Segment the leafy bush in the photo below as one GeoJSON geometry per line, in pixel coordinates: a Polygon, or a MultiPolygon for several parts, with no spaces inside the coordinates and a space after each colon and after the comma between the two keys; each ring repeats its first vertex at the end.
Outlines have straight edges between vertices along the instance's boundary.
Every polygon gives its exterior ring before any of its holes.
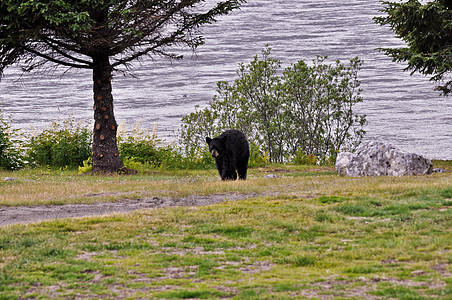
{"type": "Polygon", "coordinates": [[[179,143],[182,147],[183,152],[189,157],[195,157],[199,155],[198,151],[203,153],[203,149],[206,148],[206,137],[211,137],[219,135],[221,128],[215,124],[219,116],[217,111],[206,108],[199,110],[199,106],[195,106],[195,112],[189,114],[183,117],[181,126],[179,143]]]}
{"type": "Polygon", "coordinates": [[[147,163],[155,167],[159,167],[161,163],[160,158],[158,154],[157,145],[158,141],[155,131],[155,127],[152,134],[145,130],[140,127],[140,123],[138,123],[129,131],[120,128],[118,135],[118,143],[119,151],[120,155],[123,160],[128,160],[132,159],[133,161],[143,163],[147,163]]]}
{"type": "Polygon", "coordinates": [[[248,139],[267,154],[270,162],[287,162],[301,153],[315,156],[321,161],[327,161],[330,157],[334,158],[338,150],[343,149],[354,150],[360,143],[364,134],[365,116],[360,116],[354,113],[353,106],[362,101],[360,85],[357,75],[362,62],[357,58],[352,59],[347,67],[338,61],[333,64],[326,64],[327,57],[317,57],[310,67],[302,60],[280,72],[281,62],[271,57],[271,49],[267,46],[262,52],[262,57],[255,56],[249,64],[239,64],[238,77],[231,85],[227,82],[218,82],[216,95],[206,108],[198,109],[183,118],[180,134],[181,144],[188,153],[196,151],[196,147],[203,145],[206,136],[216,135],[225,130],[233,128],[243,131],[248,139]]]}
{"type": "Polygon", "coordinates": [[[20,140],[16,139],[16,135],[17,131],[12,129],[10,124],[5,119],[2,112],[0,110],[0,168],[7,170],[15,170],[21,168],[24,164],[23,157],[20,147],[22,143],[20,140]]]}
{"type": "Polygon", "coordinates": [[[316,156],[312,154],[307,154],[299,149],[300,150],[297,150],[293,158],[293,164],[298,165],[316,165],[318,162],[318,160],[316,156]]]}
{"type": "Polygon", "coordinates": [[[32,136],[26,145],[28,149],[27,153],[30,163],[35,165],[57,167],[76,167],[80,165],[91,156],[92,132],[70,118],[60,124],[56,122],[52,123],[51,128],[32,136]]]}
{"type": "Polygon", "coordinates": [[[203,169],[215,167],[214,161],[206,147],[193,147],[193,151],[184,152],[178,145],[172,144],[164,145],[157,137],[155,126],[152,134],[140,127],[140,123],[137,123],[130,131],[120,130],[118,136],[118,145],[121,158],[126,166],[133,169],[141,170],[147,167],[150,169],[203,169]]]}
{"type": "Polygon", "coordinates": [[[288,98],[286,104],[288,108],[287,113],[290,124],[294,128],[289,128],[288,133],[289,147],[291,154],[301,150],[305,153],[312,154],[323,159],[330,156],[336,156],[337,151],[343,148],[353,150],[360,144],[364,134],[363,126],[366,122],[365,116],[359,116],[353,112],[353,105],[362,101],[360,94],[360,82],[356,77],[362,63],[358,58],[351,59],[348,67],[336,61],[334,65],[325,64],[326,57],[317,57],[312,66],[308,66],[303,60],[284,70],[285,91],[288,98]]]}
{"type": "Polygon", "coordinates": [[[265,166],[268,162],[269,160],[268,153],[262,153],[262,152],[259,148],[254,142],[250,142],[250,155],[248,167],[261,167],[265,166]]]}

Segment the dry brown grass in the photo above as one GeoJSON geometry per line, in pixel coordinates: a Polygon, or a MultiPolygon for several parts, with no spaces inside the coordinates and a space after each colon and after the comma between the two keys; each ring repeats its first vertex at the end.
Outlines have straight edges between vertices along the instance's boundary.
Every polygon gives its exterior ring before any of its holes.
{"type": "Polygon", "coordinates": [[[104,202],[125,199],[143,198],[156,196],[175,197],[183,197],[191,195],[206,195],[210,194],[235,192],[243,194],[282,194],[302,198],[308,198],[332,194],[345,196],[350,195],[366,195],[370,196],[374,193],[391,195],[412,189],[433,188],[444,188],[452,185],[452,173],[435,174],[427,176],[388,177],[371,177],[363,178],[341,177],[334,174],[332,167],[315,168],[315,170],[304,167],[292,167],[282,168],[262,168],[251,170],[247,181],[224,182],[220,181],[215,171],[196,171],[170,174],[160,173],[136,176],[81,176],[58,172],[45,174],[21,172],[17,173],[0,173],[0,178],[8,177],[14,177],[19,180],[0,182],[0,205],[12,206],[104,202]],[[268,173],[276,174],[279,178],[263,178],[268,173]]]}

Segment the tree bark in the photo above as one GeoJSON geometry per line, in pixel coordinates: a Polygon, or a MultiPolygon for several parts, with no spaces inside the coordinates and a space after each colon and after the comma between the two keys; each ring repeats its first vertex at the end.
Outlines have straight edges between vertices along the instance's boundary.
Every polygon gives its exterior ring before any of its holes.
{"type": "Polygon", "coordinates": [[[92,173],[111,173],[124,171],[124,166],[120,158],[117,143],[117,124],[114,115],[112,89],[111,83],[112,75],[112,68],[110,64],[108,54],[99,54],[93,57],[93,79],[94,83],[93,87],[94,95],[94,122],[92,151],[93,165],[92,173]]]}

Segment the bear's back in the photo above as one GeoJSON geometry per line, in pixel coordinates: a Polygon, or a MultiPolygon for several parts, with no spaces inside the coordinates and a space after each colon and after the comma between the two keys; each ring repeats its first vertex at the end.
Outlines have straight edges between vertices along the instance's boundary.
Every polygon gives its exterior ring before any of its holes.
{"type": "Polygon", "coordinates": [[[238,130],[232,129],[224,132],[218,137],[222,138],[226,138],[227,142],[226,143],[228,150],[228,152],[232,153],[238,160],[244,160],[244,159],[248,160],[249,156],[249,144],[244,134],[238,130]]]}

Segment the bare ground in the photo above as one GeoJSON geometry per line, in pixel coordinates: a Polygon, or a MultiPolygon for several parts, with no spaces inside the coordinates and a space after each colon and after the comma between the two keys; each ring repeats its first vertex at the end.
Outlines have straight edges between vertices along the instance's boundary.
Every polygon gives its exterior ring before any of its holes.
{"type": "MultiPolygon", "coordinates": [[[[46,220],[55,219],[92,216],[105,215],[115,213],[127,212],[141,209],[158,208],[176,206],[202,206],[224,202],[224,201],[245,199],[258,196],[255,194],[246,194],[229,193],[225,194],[213,194],[204,196],[196,195],[181,198],[161,197],[157,197],[138,199],[124,199],[113,202],[102,202],[91,204],[76,204],[54,205],[24,206],[11,207],[5,206],[0,206],[0,226],[16,224],[22,224],[33,223],[46,220]]],[[[102,196],[103,194],[90,195],[93,196],[102,196]]]]}

